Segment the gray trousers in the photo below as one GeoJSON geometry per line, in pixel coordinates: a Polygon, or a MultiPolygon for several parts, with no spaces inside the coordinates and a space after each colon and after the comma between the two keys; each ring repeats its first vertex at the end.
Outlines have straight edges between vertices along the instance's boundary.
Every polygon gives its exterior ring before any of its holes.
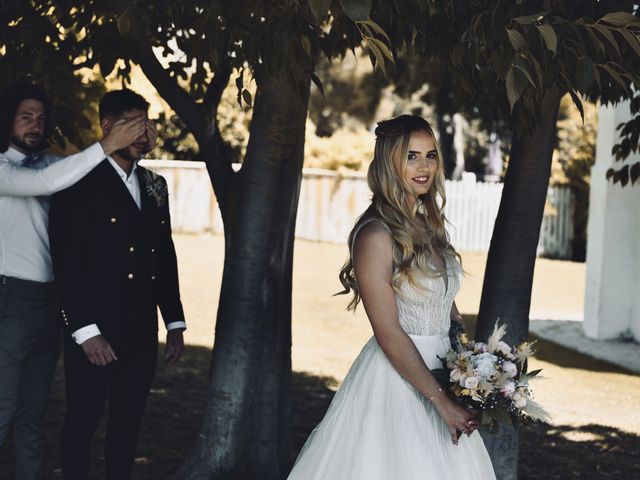
{"type": "Polygon", "coordinates": [[[4,442],[13,421],[16,459],[16,480],[33,480],[42,478],[42,434],[45,412],[60,347],[61,328],[58,319],[58,303],[53,285],[0,276],[0,445],[4,442]]]}

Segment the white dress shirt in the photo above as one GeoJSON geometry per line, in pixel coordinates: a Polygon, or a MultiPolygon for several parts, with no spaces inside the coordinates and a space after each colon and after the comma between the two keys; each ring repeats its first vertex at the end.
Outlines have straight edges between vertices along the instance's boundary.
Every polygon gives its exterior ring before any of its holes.
{"type": "MultiPolygon", "coordinates": [[[[137,176],[135,172],[137,168],[137,162],[133,162],[133,167],[129,175],[119,166],[115,160],[109,156],[107,158],[109,162],[121,178],[140,210],[142,208],[140,184],[137,176]]],[[[99,327],[95,324],[91,324],[77,330],[72,333],[72,337],[79,345],[91,338],[101,334],[99,327]]],[[[168,331],[179,329],[186,329],[186,322],[180,321],[168,323],[166,327],[168,331]]]]}
{"type": "Polygon", "coordinates": [[[53,276],[48,235],[49,196],[70,186],[78,181],[104,160],[105,154],[100,144],[96,143],[82,152],[62,159],[52,155],[45,155],[33,168],[21,165],[27,155],[11,147],[5,152],[0,154],[0,275],[38,282],[52,282],[53,276]]]}
{"type": "Polygon", "coordinates": [[[131,173],[128,175],[117,163],[112,157],[108,156],[107,158],[109,162],[121,178],[139,209],[142,208],[140,187],[138,177],[135,173],[138,167],[137,162],[133,162],[131,173]]]}

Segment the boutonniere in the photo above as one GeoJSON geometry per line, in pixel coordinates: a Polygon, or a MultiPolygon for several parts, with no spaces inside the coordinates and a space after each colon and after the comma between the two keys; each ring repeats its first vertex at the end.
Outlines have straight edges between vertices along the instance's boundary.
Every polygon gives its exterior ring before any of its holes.
{"type": "Polygon", "coordinates": [[[168,192],[167,184],[164,178],[154,172],[144,169],[143,174],[145,179],[147,195],[154,199],[158,207],[162,207],[167,204],[168,192]]]}

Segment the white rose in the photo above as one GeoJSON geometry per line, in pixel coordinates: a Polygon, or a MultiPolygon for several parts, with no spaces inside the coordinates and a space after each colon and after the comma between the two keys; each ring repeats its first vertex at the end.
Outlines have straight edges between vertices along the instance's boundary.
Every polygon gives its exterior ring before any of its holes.
{"type": "Polygon", "coordinates": [[[522,397],[515,401],[515,404],[516,408],[520,409],[524,408],[527,404],[526,398],[522,397]]]}
{"type": "Polygon", "coordinates": [[[475,372],[479,375],[485,378],[489,377],[496,373],[495,363],[495,357],[491,355],[484,356],[488,354],[482,354],[478,357],[482,357],[477,360],[475,367],[475,372]]]}
{"type": "Polygon", "coordinates": [[[502,363],[502,370],[512,378],[516,376],[517,374],[517,367],[513,362],[509,361],[506,361],[502,363]]]}
{"type": "Polygon", "coordinates": [[[454,369],[450,372],[450,381],[453,382],[458,382],[462,374],[462,373],[458,368],[454,369]]]}
{"type": "Polygon", "coordinates": [[[467,378],[467,375],[464,373],[462,373],[458,381],[459,385],[462,387],[466,386],[465,385],[465,382],[467,378]]]}
{"type": "Polygon", "coordinates": [[[482,353],[474,354],[473,359],[474,363],[476,363],[487,360],[494,362],[498,360],[498,357],[489,352],[484,352],[482,353]]]}
{"type": "Polygon", "coordinates": [[[465,388],[470,389],[476,389],[479,383],[479,379],[477,377],[473,376],[471,377],[466,378],[464,385],[465,388]]]}

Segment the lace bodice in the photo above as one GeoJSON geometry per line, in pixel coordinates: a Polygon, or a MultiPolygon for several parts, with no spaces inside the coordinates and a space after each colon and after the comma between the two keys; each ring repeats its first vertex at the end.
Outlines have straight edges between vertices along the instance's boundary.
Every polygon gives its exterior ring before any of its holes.
{"type": "MultiPolygon", "coordinates": [[[[398,311],[400,325],[407,334],[414,335],[448,335],[450,326],[450,312],[454,299],[460,288],[462,280],[462,267],[456,258],[448,256],[445,260],[447,272],[447,278],[437,276],[432,278],[421,272],[414,272],[414,278],[417,286],[413,286],[407,280],[402,284],[396,294],[396,303],[398,311]]],[[[361,224],[352,239],[354,244],[358,231],[367,223],[378,220],[372,219],[361,224]]],[[[353,243],[350,250],[353,252],[353,243]]]]}
{"type": "Polygon", "coordinates": [[[456,258],[447,257],[446,261],[447,271],[447,278],[441,277],[428,277],[420,272],[414,273],[414,277],[420,288],[410,285],[408,281],[402,284],[399,292],[395,294],[400,324],[405,332],[412,335],[448,335],[450,324],[450,311],[456,295],[461,285],[462,275],[462,269],[456,258]]]}

